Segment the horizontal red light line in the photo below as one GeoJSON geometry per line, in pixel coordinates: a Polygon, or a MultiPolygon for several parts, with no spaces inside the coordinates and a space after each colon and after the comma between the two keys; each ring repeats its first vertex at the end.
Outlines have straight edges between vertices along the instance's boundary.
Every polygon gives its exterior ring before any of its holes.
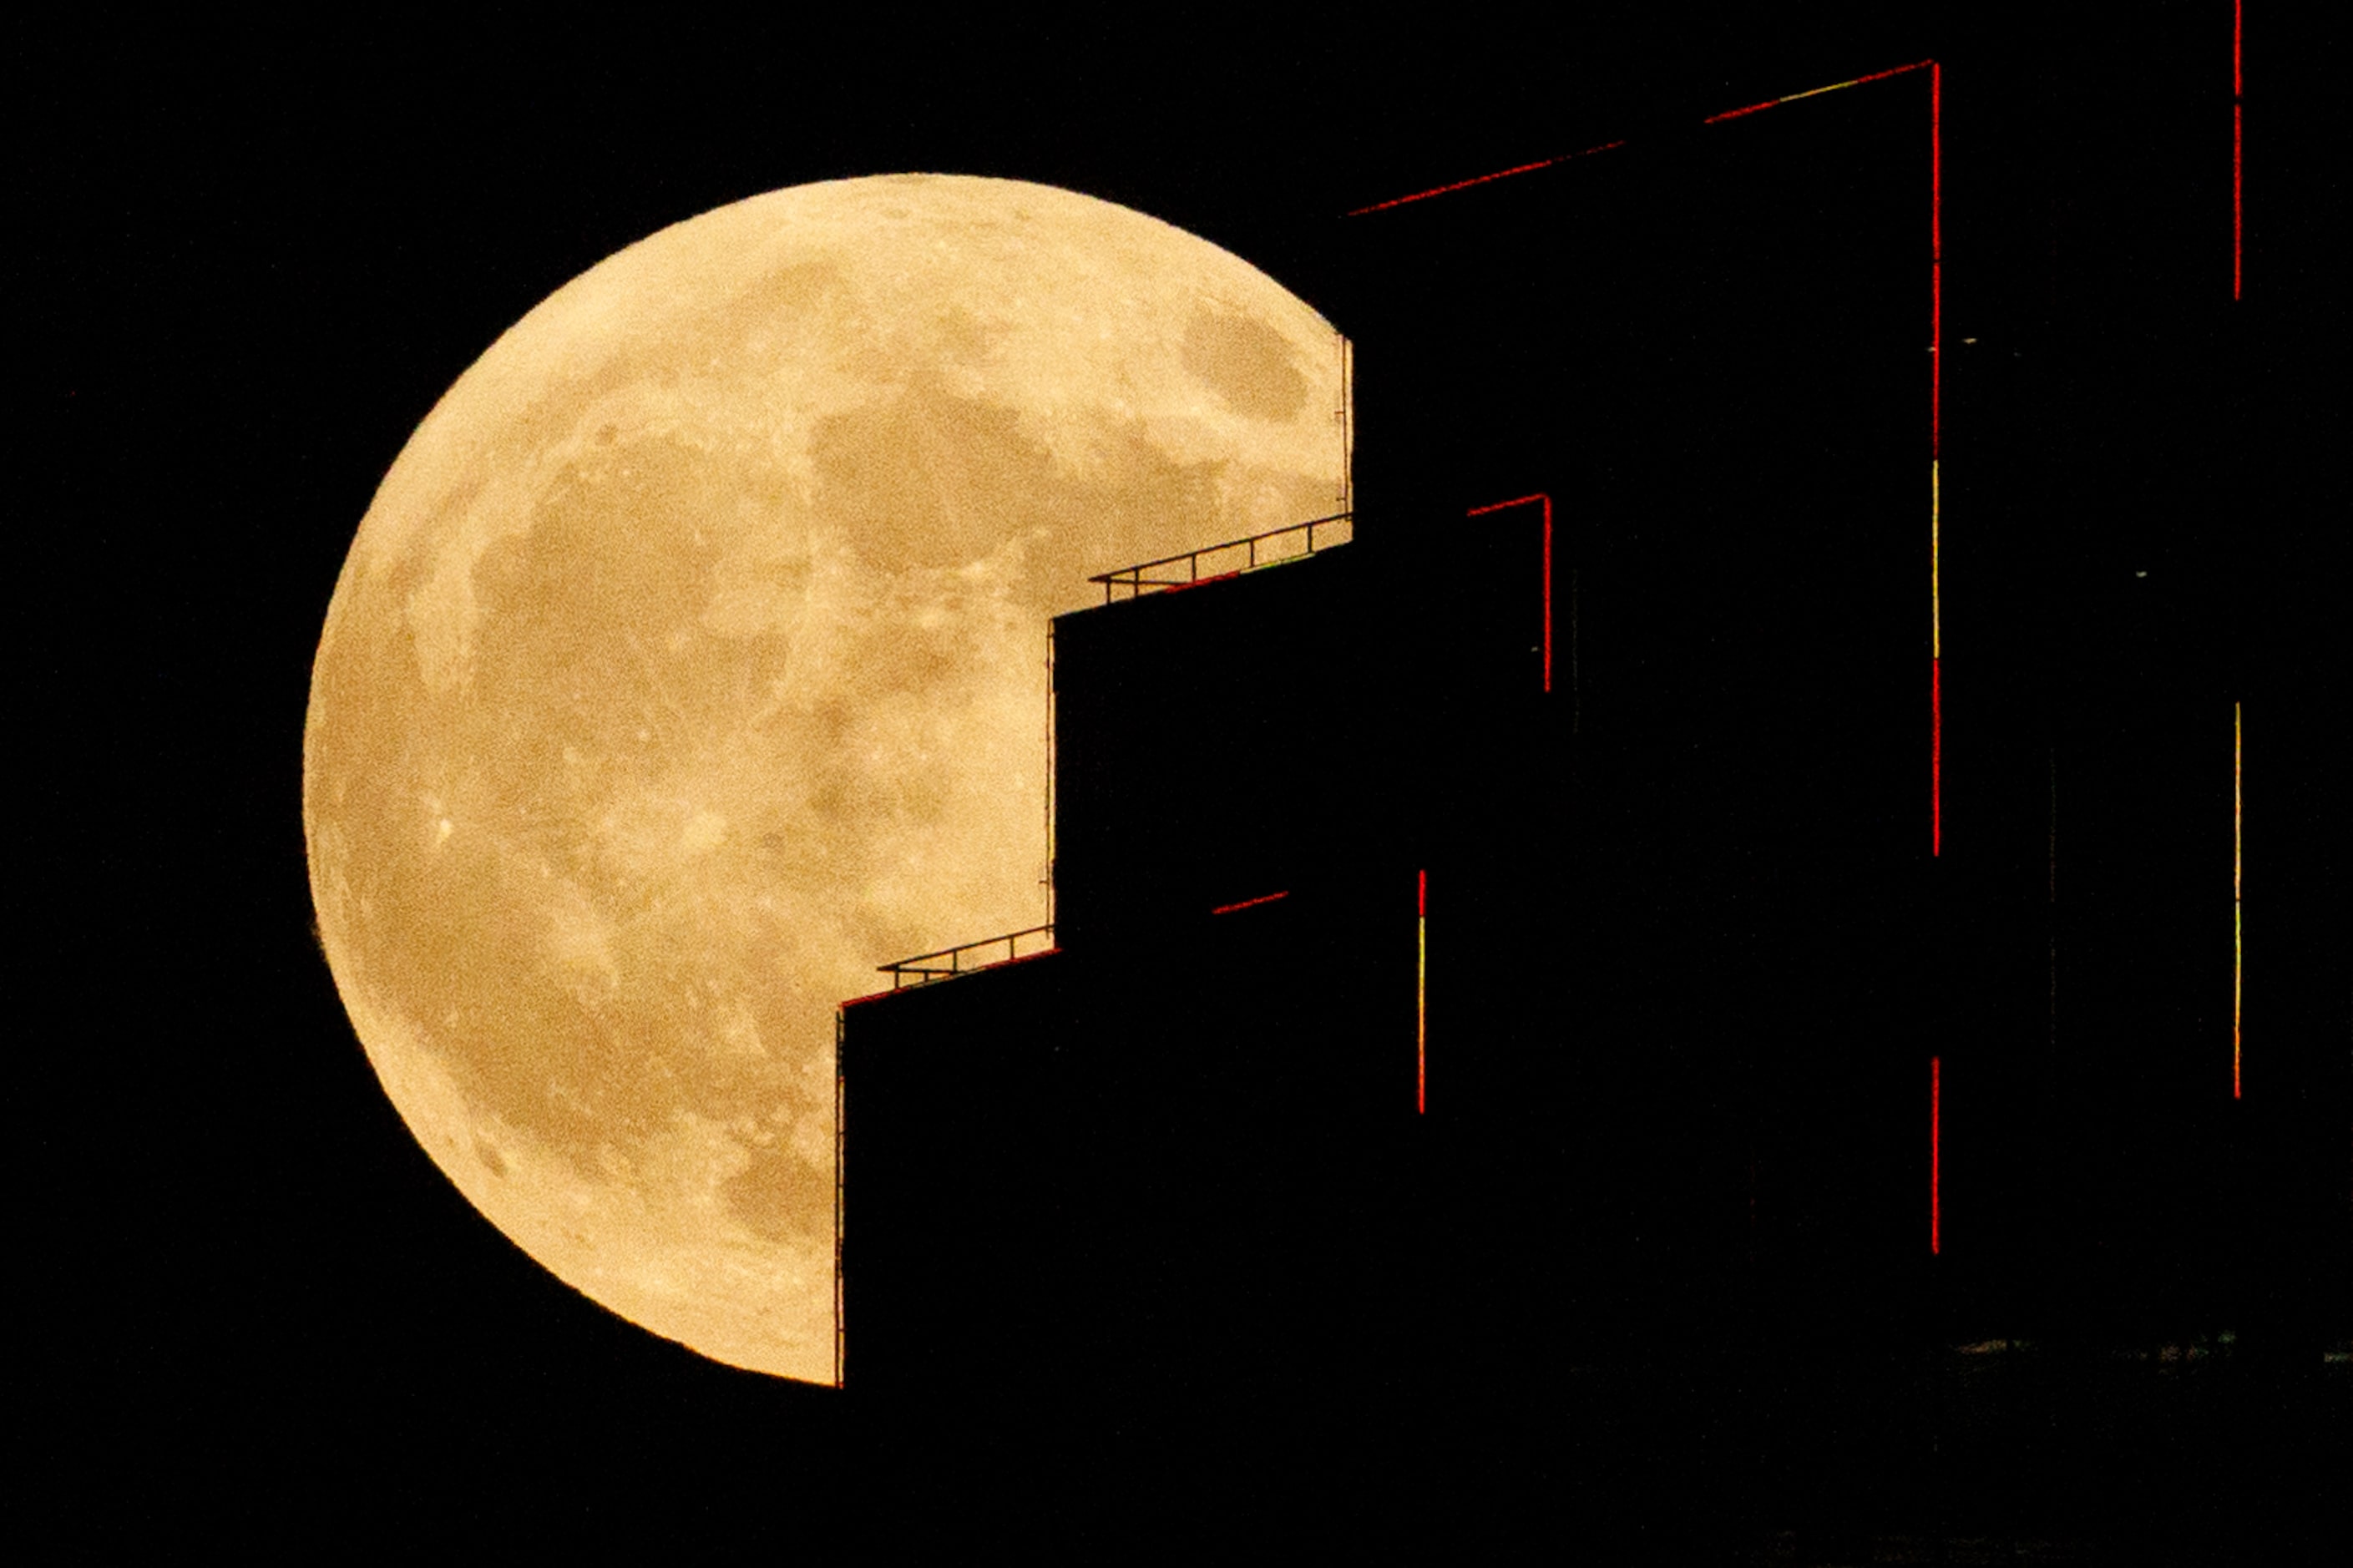
{"type": "Polygon", "coordinates": [[[1187,583],[1172,584],[1163,588],[1162,593],[1173,593],[1236,578],[1244,574],[1239,570],[1220,574],[1187,583]]]}
{"type": "Polygon", "coordinates": [[[1211,914],[1224,914],[1284,899],[1290,895],[1287,889],[1214,908],[1211,914]]]}
{"type": "Polygon", "coordinates": [[[1780,101],[1789,101],[1850,87],[1886,79],[1920,69],[1932,68],[1936,63],[1933,59],[1923,59],[1838,83],[1790,95],[1780,101]]]}
{"type": "MultiPolygon", "coordinates": [[[[1538,170],[1628,144],[1625,138],[1567,154],[1536,161],[1434,187],[1348,211],[1345,216],[1354,216],[1377,212],[1538,170]]],[[[1741,117],[1785,103],[1928,68],[1933,62],[1925,59],[1707,117],[1701,123],[1711,124],[1741,117]]]]}
{"type": "Polygon", "coordinates": [[[1466,516],[1478,516],[1516,506],[1546,500],[1548,497],[1542,493],[1535,493],[1512,500],[1468,509],[1466,516]]]}
{"type": "Polygon", "coordinates": [[[1552,688],[1552,508],[1548,493],[1535,492],[1511,500],[1469,509],[1465,516],[1475,517],[1526,504],[1540,503],[1543,509],[1542,541],[1542,633],[1541,637],[1542,689],[1548,693],[1552,688]]]}
{"type": "Polygon", "coordinates": [[[1352,210],[1345,215],[1353,216],[1380,211],[1541,169],[1622,146],[1626,143],[1620,140],[1570,153],[1546,159],[1460,181],[1352,210]]]}
{"type": "Polygon", "coordinates": [[[1924,60],[1840,82],[1823,86],[1708,117],[1703,123],[1714,123],[1738,118],[1782,104],[1920,69],[1933,63],[1924,60]]]}

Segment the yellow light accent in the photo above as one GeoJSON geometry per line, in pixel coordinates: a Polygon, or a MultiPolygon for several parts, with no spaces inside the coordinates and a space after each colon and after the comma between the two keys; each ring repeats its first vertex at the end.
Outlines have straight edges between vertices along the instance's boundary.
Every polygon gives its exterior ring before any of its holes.
{"type": "Polygon", "coordinates": [[[1426,1111],[1426,979],[1427,953],[1426,916],[1418,920],[1417,1024],[1417,1112],[1426,1111]]]}
{"type": "Polygon", "coordinates": [[[1931,458],[1932,502],[1931,509],[1932,538],[1931,561],[1932,618],[1932,658],[1941,659],[1940,538],[1940,482],[1938,459],[1931,458]]]}
{"type": "Polygon", "coordinates": [[[1787,103],[1857,84],[1862,79],[1855,79],[1819,88],[1790,95],[1775,101],[1778,103],[1787,103]]]}

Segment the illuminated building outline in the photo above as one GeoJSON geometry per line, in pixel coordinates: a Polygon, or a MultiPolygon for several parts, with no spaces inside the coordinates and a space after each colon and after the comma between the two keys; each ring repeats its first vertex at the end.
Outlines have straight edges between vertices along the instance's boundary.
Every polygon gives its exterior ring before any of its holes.
{"type": "Polygon", "coordinates": [[[1552,583],[1553,575],[1553,520],[1552,502],[1548,493],[1538,492],[1468,510],[1465,516],[1475,517],[1530,503],[1542,503],[1542,634],[1541,638],[1542,689],[1548,693],[1552,689],[1553,637],[1552,583]]]}
{"type": "MultiPolygon", "coordinates": [[[[1929,58],[1705,117],[1701,124],[1714,124],[1747,116],[1781,105],[1926,68],[1930,81],[1931,331],[1930,355],[1931,566],[1931,858],[1941,858],[1941,598],[1940,575],[1941,334],[1941,62],[1929,58]]],[[[1546,168],[1627,145],[1622,139],[1573,153],[1521,164],[1349,210],[1346,216],[1364,216],[1546,168]]],[[[1549,691],[1549,606],[1547,602],[1546,688],[1549,691]]]]}
{"type": "Polygon", "coordinates": [[[1930,1213],[1930,1243],[1932,1256],[1941,1254],[1941,1057],[1931,1057],[1930,1177],[1929,1184],[1930,1213]]]}
{"type": "Polygon", "coordinates": [[[1418,872],[1417,932],[1418,936],[1417,1002],[1417,1114],[1426,1114],[1426,1095],[1427,894],[1427,868],[1418,872]]]}

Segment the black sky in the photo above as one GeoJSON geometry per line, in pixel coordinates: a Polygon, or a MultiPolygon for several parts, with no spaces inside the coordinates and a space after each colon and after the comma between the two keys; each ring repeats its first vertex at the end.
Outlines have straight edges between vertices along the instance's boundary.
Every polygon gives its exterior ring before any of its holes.
{"type": "MultiPolygon", "coordinates": [[[[2316,367],[2342,322],[2320,239],[2342,187],[2317,151],[2318,107],[2292,89],[2337,38],[2250,27],[2250,306],[2269,312],[2248,342],[2218,348],[2198,289],[2227,289],[2229,5],[2141,6],[2130,31],[1877,9],[1862,24],[1821,7],[1621,7],[1649,19],[1513,24],[1447,11],[1367,27],[1191,19],[1054,27],[976,20],[754,31],[649,16],[543,31],[513,23],[226,25],[88,19],[14,57],[20,383],[19,683],[33,731],[16,834],[34,933],[18,973],[20,1289],[42,1307],[17,1355],[47,1489],[89,1532],[338,1519],[681,1521],[786,1546],[813,1512],[855,1515],[862,1465],[835,1394],[730,1372],[617,1321],[546,1275],[478,1218],[406,1135],[359,1052],[311,934],[298,794],[310,658],[343,553],[383,472],[441,392],[506,328],[560,284],[646,233],[735,199],[810,180],[923,169],[1062,184],[1136,207],[1225,246],[1323,305],[1340,212],[1365,203],[1930,56],[1949,58],[1948,113],[1965,120],[1972,89],[2068,100],[2069,144],[1978,160],[1955,142],[1953,202],[1981,223],[1950,245],[1999,259],[2005,294],[1948,295],[1948,334],[2113,335],[2126,367],[2188,352],[2245,380],[2269,451],[2306,454],[2341,439],[2316,367]]],[[[2285,466],[2269,479],[2265,543],[2217,560],[2196,526],[2087,535],[2066,580],[2130,594],[2105,551],[2145,544],[2185,610],[2115,609],[2227,689],[2238,666],[2307,658],[2343,591],[2335,509],[2285,466]]],[[[2105,443],[2053,478],[2080,495],[2178,490],[2131,416],[2066,412],[2105,443]]],[[[2308,801],[2332,778],[2329,745],[2305,744],[2308,801]]],[[[2029,417],[1989,393],[1987,419],[2029,417]]]]}

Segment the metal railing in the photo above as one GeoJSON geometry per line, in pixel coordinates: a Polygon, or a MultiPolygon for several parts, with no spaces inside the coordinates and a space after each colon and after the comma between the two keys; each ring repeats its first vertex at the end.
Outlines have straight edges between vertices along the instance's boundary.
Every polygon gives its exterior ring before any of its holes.
{"type": "Polygon", "coordinates": [[[1117,590],[1125,588],[1132,599],[1152,591],[1170,591],[1237,575],[1247,571],[1303,558],[1316,551],[1349,542],[1353,538],[1353,511],[1343,511],[1272,531],[1091,576],[1088,581],[1104,584],[1106,605],[1114,602],[1117,590]],[[1233,563],[1212,563],[1223,569],[1202,574],[1203,559],[1234,552],[1242,553],[1233,563]],[[1304,534],[1298,549],[1282,549],[1268,542],[1295,534],[1304,534]],[[1186,575],[1144,575],[1180,565],[1186,575]],[[1319,544],[1315,531],[1324,528],[1327,538],[1319,544]],[[1328,537],[1335,530],[1344,536],[1328,537]]]}
{"type": "Polygon", "coordinates": [[[978,971],[1054,950],[1053,926],[1049,923],[879,965],[877,970],[892,974],[894,992],[908,984],[922,984],[978,971]],[[1003,954],[966,965],[962,961],[965,955],[995,951],[1001,947],[1003,954]],[[1043,940],[1023,952],[1020,946],[1024,940],[1042,936],[1043,940]]]}

